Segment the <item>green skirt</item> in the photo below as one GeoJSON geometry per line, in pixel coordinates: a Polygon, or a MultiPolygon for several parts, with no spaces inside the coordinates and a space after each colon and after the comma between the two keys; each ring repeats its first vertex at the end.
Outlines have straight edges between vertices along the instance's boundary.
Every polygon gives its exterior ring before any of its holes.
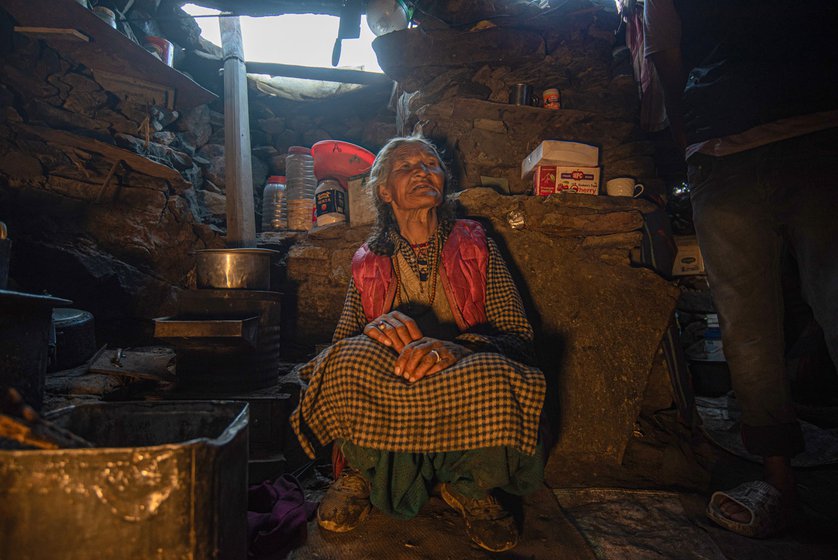
{"type": "Polygon", "coordinates": [[[347,441],[335,442],[342,451],[349,465],[359,471],[371,484],[371,503],[378,509],[396,517],[407,519],[414,517],[428,500],[431,490],[436,482],[450,483],[460,493],[470,498],[480,499],[493,489],[500,489],[510,494],[523,496],[537,490],[543,484],[543,466],[542,449],[540,443],[533,455],[526,455],[508,447],[491,447],[465,451],[433,453],[401,453],[384,451],[357,446],[347,441]]]}

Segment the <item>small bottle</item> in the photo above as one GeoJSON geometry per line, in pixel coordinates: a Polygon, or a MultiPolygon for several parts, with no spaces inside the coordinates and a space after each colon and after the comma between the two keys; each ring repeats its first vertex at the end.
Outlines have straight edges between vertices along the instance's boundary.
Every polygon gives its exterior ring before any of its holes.
{"type": "Polygon", "coordinates": [[[338,180],[328,178],[320,181],[315,192],[315,199],[317,226],[320,227],[346,221],[346,213],[347,203],[346,191],[338,180]]]}
{"type": "Polygon", "coordinates": [[[286,176],[270,176],[267,181],[263,193],[262,216],[262,232],[281,231],[287,229],[286,176]]]}

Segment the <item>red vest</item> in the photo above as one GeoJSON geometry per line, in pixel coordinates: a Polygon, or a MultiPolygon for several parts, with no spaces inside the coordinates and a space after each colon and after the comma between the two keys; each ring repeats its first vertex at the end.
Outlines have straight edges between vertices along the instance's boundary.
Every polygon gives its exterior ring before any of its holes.
{"type": "MultiPolygon", "coordinates": [[[[485,307],[488,255],[488,250],[485,231],[479,223],[471,220],[457,220],[442,250],[442,284],[458,326],[463,331],[477,325],[486,323],[485,307]]],[[[397,287],[393,280],[391,257],[373,254],[366,243],[354,255],[352,261],[352,272],[354,283],[360,294],[366,319],[370,321],[391,310],[397,287]]]]}

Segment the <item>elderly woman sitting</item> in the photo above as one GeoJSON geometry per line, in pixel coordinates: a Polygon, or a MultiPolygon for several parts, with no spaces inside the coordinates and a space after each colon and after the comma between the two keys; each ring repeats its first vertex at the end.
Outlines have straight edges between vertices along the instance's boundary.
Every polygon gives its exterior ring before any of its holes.
{"type": "Polygon", "coordinates": [[[525,364],[532,358],[532,329],[527,321],[519,294],[496,246],[476,221],[456,220],[445,198],[448,176],[435,146],[422,137],[393,138],[381,149],[372,166],[369,186],[376,195],[377,221],[370,238],[355,254],[345,305],[330,346],[302,368],[301,377],[309,383],[291,422],[305,451],[314,458],[312,437],[324,445],[333,442],[346,464],[320,504],[317,522],[326,530],[342,532],[354,529],[374,506],[391,515],[409,519],[418,513],[437,482],[443,499],[464,517],[468,534],[475,543],[490,551],[508,550],[518,542],[516,523],[492,496],[495,489],[522,496],[540,487],[544,467],[536,435],[546,386],[541,371],[525,364]]]}

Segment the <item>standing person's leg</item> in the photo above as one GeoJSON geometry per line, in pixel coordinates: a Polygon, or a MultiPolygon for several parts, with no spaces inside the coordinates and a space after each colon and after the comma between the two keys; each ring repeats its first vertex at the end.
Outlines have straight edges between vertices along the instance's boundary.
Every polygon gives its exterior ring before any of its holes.
{"type": "Polygon", "coordinates": [[[779,143],[772,147],[770,160],[777,187],[777,205],[781,217],[787,225],[789,242],[798,264],[803,297],[812,309],[815,319],[822,328],[833,363],[838,367],[838,214],[838,180],[835,175],[835,163],[838,159],[838,129],[831,129],[779,143]]]}
{"type": "MultiPolygon", "coordinates": [[[[731,371],[733,389],[742,408],[742,436],[748,451],[765,457],[765,479],[780,492],[787,507],[794,502],[794,483],[789,458],[803,449],[802,435],[794,413],[784,366],[783,310],[780,266],[783,239],[763,172],[765,148],[721,158],[694,156],[690,163],[690,179],[695,225],[722,331],[725,354],[731,371]]],[[[722,503],[722,511],[733,520],[744,523],[751,522],[751,514],[731,500],[722,503]]]]}
{"type": "Polygon", "coordinates": [[[765,147],[723,158],[698,157],[697,165],[689,166],[695,226],[709,280],[714,303],[719,315],[725,355],[731,370],[733,387],[743,412],[743,440],[749,451],[760,456],[793,455],[802,450],[802,438],[793,408],[785,372],[782,288],[780,266],[783,247],[782,229],[778,221],[765,171],[765,147]]]}

